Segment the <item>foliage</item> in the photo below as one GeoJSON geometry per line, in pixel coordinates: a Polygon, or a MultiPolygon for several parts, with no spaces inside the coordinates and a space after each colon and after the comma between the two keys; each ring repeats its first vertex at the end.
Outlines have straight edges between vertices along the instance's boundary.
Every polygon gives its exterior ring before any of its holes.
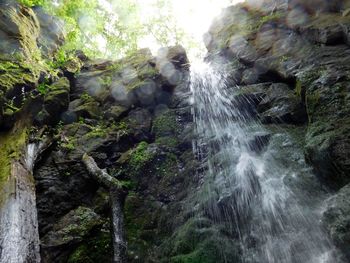
{"type": "Polygon", "coordinates": [[[44,0],[18,0],[18,2],[24,5],[29,7],[38,6],[42,6],[44,5],[46,1],[44,0]]]}
{"type": "MultiPolygon", "coordinates": [[[[11,163],[15,160],[20,159],[22,149],[25,145],[28,136],[28,132],[26,128],[18,128],[14,132],[4,133],[0,133],[0,143],[2,151],[0,158],[0,186],[6,182],[7,182],[10,175],[11,169],[11,163]]],[[[6,196],[0,196],[0,206],[2,201],[6,196]]]]}
{"type": "Polygon", "coordinates": [[[147,19],[143,19],[140,9],[140,4],[138,0],[57,0],[53,1],[45,0],[19,0],[19,2],[29,7],[40,6],[44,8],[47,12],[60,18],[65,22],[66,39],[66,43],[56,56],[53,67],[57,68],[63,65],[67,60],[66,53],[71,50],[82,50],[90,57],[118,58],[129,54],[138,49],[140,41],[147,36],[151,35],[159,45],[172,45],[180,43],[185,39],[190,43],[183,30],[178,27],[175,19],[172,15],[171,4],[169,0],[157,0],[154,7],[157,12],[147,19]]]}
{"type": "Polygon", "coordinates": [[[186,36],[184,30],[178,27],[175,18],[171,14],[173,10],[171,4],[168,0],[157,0],[155,5],[156,13],[160,15],[151,18],[146,25],[146,27],[160,45],[168,45],[170,44],[175,45],[180,44],[181,40],[186,36]]]}
{"type": "Polygon", "coordinates": [[[132,154],[130,162],[130,164],[133,168],[134,166],[136,170],[142,167],[142,166],[153,158],[153,155],[148,152],[148,143],[146,142],[141,142],[135,149],[132,154]]]}
{"type": "Polygon", "coordinates": [[[41,82],[37,87],[37,91],[38,90],[40,94],[44,95],[48,93],[46,92],[48,92],[50,87],[45,80],[42,84],[41,82]]]}

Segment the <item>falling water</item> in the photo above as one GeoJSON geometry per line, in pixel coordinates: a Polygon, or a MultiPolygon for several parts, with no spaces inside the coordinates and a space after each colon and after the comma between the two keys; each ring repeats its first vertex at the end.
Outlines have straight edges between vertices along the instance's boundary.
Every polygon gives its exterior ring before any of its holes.
{"type": "Polygon", "coordinates": [[[320,262],[326,263],[342,262],[334,256],[338,253],[320,226],[320,213],[310,207],[298,197],[284,181],[287,173],[286,168],[274,156],[269,148],[264,146],[268,133],[261,124],[249,116],[246,109],[239,107],[240,103],[237,99],[240,92],[240,86],[229,84],[227,75],[224,70],[218,70],[208,64],[202,63],[191,68],[191,89],[193,96],[193,112],[198,138],[194,143],[195,152],[206,165],[207,169],[205,178],[208,195],[216,195],[215,204],[210,206],[209,211],[217,221],[229,222],[238,236],[242,252],[242,262],[277,262],[297,263],[320,262]]]}

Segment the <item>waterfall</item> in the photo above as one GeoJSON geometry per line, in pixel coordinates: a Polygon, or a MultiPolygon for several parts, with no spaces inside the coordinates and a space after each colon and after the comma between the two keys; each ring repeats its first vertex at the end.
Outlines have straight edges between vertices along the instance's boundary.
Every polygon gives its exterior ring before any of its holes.
{"type": "MultiPolygon", "coordinates": [[[[202,188],[209,197],[216,200],[206,207],[207,213],[218,222],[228,222],[239,238],[242,254],[242,262],[296,263],[319,262],[328,263],[343,262],[335,256],[339,254],[320,225],[320,214],[318,209],[310,205],[307,194],[301,199],[285,181],[286,177],[294,174],[276,157],[276,151],[267,145],[269,133],[263,125],[249,115],[249,109],[240,106],[240,87],[232,83],[223,66],[219,67],[204,63],[192,66],[191,72],[191,86],[193,109],[193,115],[197,134],[197,138],[194,142],[194,150],[199,159],[206,164],[204,180],[202,188]]],[[[249,99],[245,102],[249,105],[249,99]]]]}

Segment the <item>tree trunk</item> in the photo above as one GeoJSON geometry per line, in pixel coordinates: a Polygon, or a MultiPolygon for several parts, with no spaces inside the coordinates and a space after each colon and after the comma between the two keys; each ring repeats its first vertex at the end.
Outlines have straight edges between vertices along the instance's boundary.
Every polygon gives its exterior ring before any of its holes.
{"type": "Polygon", "coordinates": [[[125,235],[123,207],[124,202],[125,198],[125,194],[118,189],[112,187],[110,190],[110,196],[112,217],[113,237],[113,248],[114,246],[113,261],[115,263],[123,263],[127,262],[127,245],[125,235]]]}
{"type": "Polygon", "coordinates": [[[10,172],[5,183],[0,190],[3,200],[0,206],[0,262],[9,263],[40,263],[40,245],[38,229],[35,188],[33,173],[34,164],[39,155],[50,145],[51,141],[48,139],[43,141],[28,144],[24,151],[20,149],[21,153],[19,159],[11,161],[10,172]]]}

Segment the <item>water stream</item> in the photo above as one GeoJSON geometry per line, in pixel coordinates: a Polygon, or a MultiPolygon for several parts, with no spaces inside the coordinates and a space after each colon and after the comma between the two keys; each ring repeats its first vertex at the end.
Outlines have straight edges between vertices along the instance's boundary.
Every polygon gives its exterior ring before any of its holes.
{"type": "MultiPolygon", "coordinates": [[[[228,222],[237,234],[242,252],[241,262],[310,263],[329,263],[342,262],[335,256],[340,254],[335,249],[320,225],[319,200],[307,192],[298,191],[298,193],[286,183],[286,178],[297,177],[295,172],[279,159],[275,149],[268,146],[271,141],[278,139],[279,135],[269,138],[269,133],[264,126],[247,114],[247,109],[239,107],[240,103],[237,99],[240,92],[240,87],[232,84],[223,68],[216,67],[203,63],[192,66],[191,81],[191,89],[193,96],[193,112],[198,138],[194,143],[194,149],[199,159],[205,162],[207,168],[203,186],[208,195],[215,197],[215,203],[208,208],[211,215],[219,222],[228,222]]],[[[311,171],[307,172],[312,176],[311,171]]]]}

